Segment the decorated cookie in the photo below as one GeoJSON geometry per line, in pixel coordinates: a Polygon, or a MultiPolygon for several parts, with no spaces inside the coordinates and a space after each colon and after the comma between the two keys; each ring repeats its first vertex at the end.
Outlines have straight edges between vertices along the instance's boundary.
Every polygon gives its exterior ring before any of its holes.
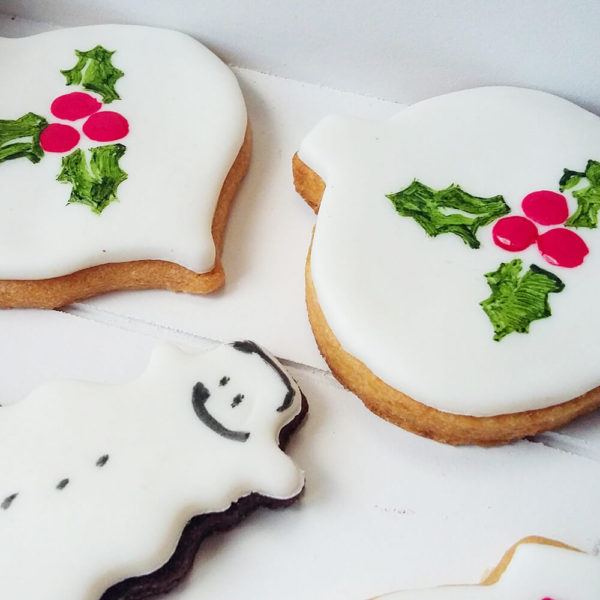
{"type": "Polygon", "coordinates": [[[281,507],[291,504],[303,490],[303,474],[280,448],[306,413],[306,404],[295,383],[272,357],[251,342],[236,342],[197,356],[168,346],[156,350],[146,371],[136,380],[121,386],[64,381],[45,384],[20,402],[0,408],[0,597],[27,600],[90,600],[141,599],[171,590],[191,567],[198,546],[208,535],[232,527],[258,506],[281,507]]]}
{"type": "Polygon", "coordinates": [[[137,26],[110,25],[59,30],[21,39],[0,39],[0,74],[3,92],[0,97],[0,306],[54,307],[103,292],[120,289],[161,288],[194,293],[209,293],[224,284],[224,274],[220,259],[229,207],[250,160],[250,138],[245,105],[236,79],[228,67],[196,40],[173,31],[137,26]]]}
{"type": "Polygon", "coordinates": [[[309,316],[318,345],[334,374],[374,412],[415,433],[450,443],[496,444],[556,427],[600,405],[600,320],[594,318],[600,271],[600,118],[565,100],[539,91],[502,87],[472,89],[435,98],[411,106],[386,123],[338,117],[325,118],[304,140],[293,163],[296,188],[318,214],[306,275],[309,316]]]}
{"type": "Polygon", "coordinates": [[[458,585],[392,593],[373,600],[549,600],[596,600],[600,589],[600,561],[597,556],[588,555],[551,540],[535,537],[530,537],[523,540],[511,548],[490,575],[479,585],[458,585]]]}

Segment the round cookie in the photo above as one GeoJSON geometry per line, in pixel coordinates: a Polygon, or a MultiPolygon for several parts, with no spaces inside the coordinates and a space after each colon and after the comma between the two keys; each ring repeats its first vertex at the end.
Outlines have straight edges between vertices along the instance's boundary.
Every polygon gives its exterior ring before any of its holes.
{"type": "Polygon", "coordinates": [[[518,88],[495,87],[469,90],[435,98],[411,106],[386,123],[338,117],[325,118],[304,140],[293,163],[296,188],[319,215],[306,270],[308,313],[319,348],[339,381],[357,394],[372,411],[411,431],[447,443],[497,444],[559,426],[600,406],[600,324],[593,317],[600,265],[600,234],[596,231],[600,197],[600,118],[568,102],[546,93],[518,88]]]}
{"type": "Polygon", "coordinates": [[[0,213],[0,307],[55,307],[104,292],[120,289],[162,288],[193,293],[208,293],[224,285],[224,273],[220,258],[230,205],[250,162],[251,138],[244,101],[236,78],[227,66],[196,40],[174,31],[138,26],[106,25],[59,30],[21,39],[0,39],[0,73],[6,92],[0,99],[0,185],[4,193],[0,213]]]}
{"type": "Polygon", "coordinates": [[[498,565],[480,585],[456,585],[409,591],[398,592],[381,596],[374,600],[500,600],[508,598],[515,600],[534,598],[538,600],[559,600],[563,598],[569,598],[573,600],[594,600],[600,588],[600,561],[598,557],[585,554],[556,541],[533,536],[517,543],[505,554],[498,565]]]}

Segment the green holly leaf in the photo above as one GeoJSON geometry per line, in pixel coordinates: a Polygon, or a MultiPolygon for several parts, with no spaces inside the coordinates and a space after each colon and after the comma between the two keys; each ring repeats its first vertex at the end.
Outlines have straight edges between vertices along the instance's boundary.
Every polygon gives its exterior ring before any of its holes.
{"type": "Polygon", "coordinates": [[[494,328],[494,340],[499,341],[507,335],[515,331],[521,333],[528,333],[530,323],[535,320],[545,318],[551,315],[548,297],[549,293],[558,293],[564,289],[564,283],[555,275],[533,264],[525,274],[521,276],[522,264],[521,259],[515,259],[508,263],[502,263],[498,269],[485,275],[487,281],[492,291],[490,297],[480,303],[490,320],[494,328]]]}
{"type": "Polygon", "coordinates": [[[119,167],[119,160],[127,150],[123,144],[113,144],[89,149],[89,166],[85,154],[80,148],[62,158],[62,168],[57,178],[59,182],[72,184],[72,190],[68,203],[80,203],[88,205],[95,213],[99,214],[112,202],[117,200],[117,187],[127,178],[127,174],[119,167]]]}
{"type": "Polygon", "coordinates": [[[583,188],[578,189],[572,192],[579,205],[573,214],[564,224],[569,227],[576,227],[597,228],[598,224],[598,211],[600,211],[600,162],[589,159],[584,172],[580,172],[564,169],[564,173],[559,182],[559,188],[561,192],[573,188],[586,178],[589,185],[583,188]]]}
{"type": "Polygon", "coordinates": [[[109,51],[99,45],[88,51],[75,50],[78,60],[73,68],[60,71],[66,78],[67,85],[79,85],[102,96],[103,102],[107,104],[120,97],[116,91],[115,82],[125,74],[112,64],[112,56],[116,51],[109,51]]]}
{"type": "Polygon", "coordinates": [[[456,185],[437,191],[415,180],[408,187],[396,193],[386,195],[391,201],[400,215],[411,217],[425,230],[427,234],[433,237],[443,233],[453,233],[457,235],[471,248],[479,248],[480,244],[476,236],[478,228],[487,224],[508,213],[510,209],[501,195],[487,198],[474,196],[466,192],[456,185]]]}
{"type": "Polygon", "coordinates": [[[45,154],[39,142],[41,132],[48,124],[47,120],[40,116],[30,112],[15,120],[0,120],[0,163],[7,160],[23,157],[28,159],[33,163],[38,163],[45,154]]]}

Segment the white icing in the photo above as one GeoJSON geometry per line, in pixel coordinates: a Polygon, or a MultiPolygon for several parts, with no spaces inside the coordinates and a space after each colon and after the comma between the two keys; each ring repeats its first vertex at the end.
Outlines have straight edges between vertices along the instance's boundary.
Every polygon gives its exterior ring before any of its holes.
{"type": "MultiPolygon", "coordinates": [[[[118,202],[111,203],[99,216],[82,204],[66,205],[72,185],[56,182],[63,154],[47,153],[37,165],[24,158],[0,162],[0,278],[35,279],[62,275],[98,264],[143,259],[160,259],[174,262],[197,272],[207,272],[214,266],[215,252],[211,231],[214,209],[225,178],[243,142],[246,125],[246,109],[237,81],[228,67],[197,41],[178,32],[144,27],[113,25],[60,30],[20,39],[0,39],[0,79],[4,91],[0,97],[0,119],[16,119],[30,111],[47,118],[49,122],[62,122],[49,112],[54,98],[73,91],[89,91],[75,85],[67,86],[60,70],[73,68],[77,60],[75,49],[86,51],[98,45],[115,51],[112,63],[125,73],[115,84],[121,99],[104,105],[104,109],[118,112],[127,118],[131,132],[119,142],[128,147],[119,164],[129,178],[118,187],[118,202]]],[[[80,149],[101,145],[82,136],[80,149]]],[[[83,121],[67,122],[81,131],[83,121]]]]}
{"type": "Polygon", "coordinates": [[[386,600],[545,600],[596,600],[600,589],[600,560],[596,557],[583,553],[543,544],[526,543],[518,545],[512,560],[498,582],[489,586],[464,585],[398,592],[380,597],[386,600]]]}
{"type": "Polygon", "coordinates": [[[95,600],[111,585],[125,577],[153,571],[169,558],[187,520],[197,514],[226,510],[231,503],[253,492],[280,499],[295,497],[303,488],[303,474],[278,447],[278,431],[300,411],[301,396],[294,382],[289,382],[293,393],[290,407],[279,410],[289,390],[278,372],[257,353],[246,353],[227,345],[200,355],[188,354],[171,347],[157,348],[146,371],[136,381],[120,386],[67,381],[45,384],[16,405],[0,408],[0,504],[13,493],[19,493],[8,508],[0,508],[0,596],[25,600],[95,600]],[[234,441],[215,433],[197,417],[192,406],[192,389],[199,381],[211,392],[205,408],[225,427],[250,433],[246,442],[234,441]],[[110,457],[103,467],[96,466],[97,459],[105,454],[110,457]],[[240,392],[245,397],[233,408],[232,399],[240,392]],[[55,486],[66,477],[70,483],[60,491],[55,486]],[[231,378],[224,386],[219,383],[224,376],[231,378]]]}
{"type": "MultiPolygon", "coordinates": [[[[454,183],[476,196],[503,195],[514,215],[522,215],[521,201],[527,193],[542,189],[556,190],[564,168],[583,171],[589,159],[600,160],[600,118],[564,100],[542,92],[512,88],[481,88],[438,97],[410,107],[388,122],[371,122],[339,117],[325,118],[303,141],[298,156],[325,180],[326,188],[320,207],[312,248],[311,271],[320,305],[331,328],[343,347],[391,386],[428,405],[449,413],[488,416],[544,407],[565,401],[600,385],[600,319],[594,318],[596,299],[600,291],[600,231],[592,229],[577,229],[591,251],[582,266],[572,269],[550,266],[543,260],[535,245],[520,253],[509,253],[492,243],[491,224],[478,230],[481,249],[470,249],[457,235],[446,233],[431,239],[413,218],[399,216],[385,195],[401,191],[415,179],[434,189],[443,189],[454,183]],[[515,258],[522,258],[525,269],[533,263],[558,275],[567,286],[561,293],[549,295],[552,317],[532,322],[529,334],[511,333],[499,342],[493,340],[493,327],[479,303],[491,295],[484,274],[515,258]]],[[[571,215],[576,205],[573,196],[566,192],[571,215]]]]}

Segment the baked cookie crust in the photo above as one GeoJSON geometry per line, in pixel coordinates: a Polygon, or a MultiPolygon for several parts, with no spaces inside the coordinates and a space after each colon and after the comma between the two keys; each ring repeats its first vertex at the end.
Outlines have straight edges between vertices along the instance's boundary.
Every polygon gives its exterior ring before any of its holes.
{"type": "MultiPolygon", "coordinates": [[[[551,407],[489,417],[476,417],[447,413],[422,404],[385,383],[360,361],[345,350],[329,326],[320,306],[311,275],[309,250],[305,271],[306,285],[306,298],[309,320],[319,349],[335,377],[348,389],[357,395],[369,410],[381,417],[409,431],[428,438],[454,445],[473,444],[483,446],[489,446],[502,444],[562,426],[577,417],[588,413],[600,407],[600,388],[596,388],[578,397],[551,407]]],[[[326,183],[295,154],[293,158],[294,183],[297,191],[317,214],[326,183]]]]}
{"type": "Polygon", "coordinates": [[[144,260],[102,264],[59,277],[33,280],[0,280],[0,308],[55,308],[111,291],[124,290],[159,289],[196,294],[208,294],[222,287],[225,281],[225,275],[221,260],[226,226],[232,202],[249,167],[252,144],[252,131],[248,124],[241,148],[223,183],[212,221],[212,234],[216,253],[215,264],[209,272],[198,273],[174,263],[160,260],[144,260]]]}

